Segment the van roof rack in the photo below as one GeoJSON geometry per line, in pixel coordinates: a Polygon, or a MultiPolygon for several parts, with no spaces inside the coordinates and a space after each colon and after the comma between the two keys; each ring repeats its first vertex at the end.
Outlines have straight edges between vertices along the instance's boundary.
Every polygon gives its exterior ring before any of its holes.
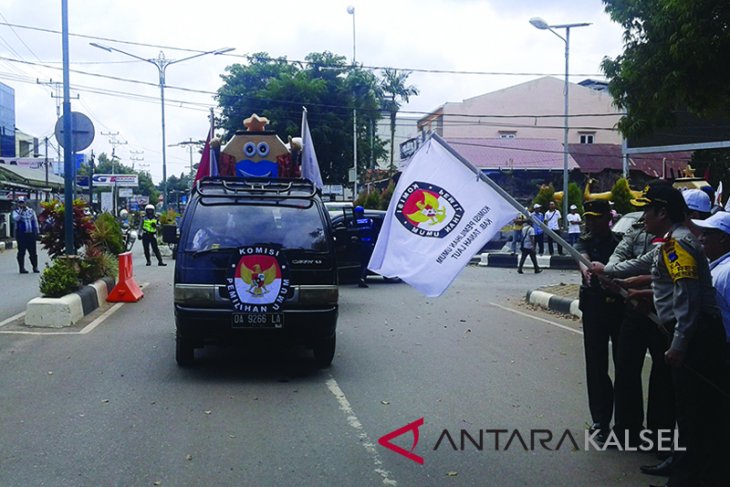
{"type": "Polygon", "coordinates": [[[305,178],[263,178],[249,177],[245,178],[235,177],[206,177],[197,181],[194,190],[198,192],[201,196],[212,197],[249,196],[255,196],[261,198],[279,198],[283,197],[307,199],[314,197],[320,191],[313,182],[305,178]]]}

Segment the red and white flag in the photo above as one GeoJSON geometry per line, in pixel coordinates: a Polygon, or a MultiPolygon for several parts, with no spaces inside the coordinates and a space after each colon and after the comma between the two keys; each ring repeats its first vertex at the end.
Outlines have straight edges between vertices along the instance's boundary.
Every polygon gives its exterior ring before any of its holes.
{"type": "Polygon", "coordinates": [[[424,294],[432,297],[441,295],[476,253],[504,226],[514,219],[515,206],[491,186],[480,179],[472,166],[465,162],[439,137],[433,136],[419,148],[402,174],[395,189],[368,267],[372,271],[387,277],[398,277],[424,294]]]}

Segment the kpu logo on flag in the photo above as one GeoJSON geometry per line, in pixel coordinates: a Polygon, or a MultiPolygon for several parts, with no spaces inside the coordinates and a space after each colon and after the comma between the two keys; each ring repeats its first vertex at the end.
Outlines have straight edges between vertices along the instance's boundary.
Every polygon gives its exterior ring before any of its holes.
{"type": "Polygon", "coordinates": [[[408,186],[400,197],[395,212],[396,218],[411,232],[420,236],[427,237],[443,238],[455,228],[464,214],[464,210],[455,198],[442,188],[432,184],[416,181],[408,186]]]}

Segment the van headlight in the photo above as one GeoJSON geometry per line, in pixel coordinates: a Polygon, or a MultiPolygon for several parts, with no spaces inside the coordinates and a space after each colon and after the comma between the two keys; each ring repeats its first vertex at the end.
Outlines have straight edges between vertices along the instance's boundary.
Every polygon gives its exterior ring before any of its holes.
{"type": "Polygon", "coordinates": [[[211,305],[215,303],[216,285],[186,284],[175,284],[174,289],[174,300],[175,304],[188,305],[211,305]]]}
{"type": "Polygon", "coordinates": [[[308,305],[336,305],[338,301],[339,290],[337,286],[331,285],[301,285],[299,288],[299,304],[308,305]]]}

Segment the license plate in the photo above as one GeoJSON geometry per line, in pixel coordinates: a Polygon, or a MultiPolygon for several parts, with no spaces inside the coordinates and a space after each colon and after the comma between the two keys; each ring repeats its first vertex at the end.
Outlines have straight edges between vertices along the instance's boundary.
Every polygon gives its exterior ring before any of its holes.
{"type": "Polygon", "coordinates": [[[283,328],[284,317],[282,313],[269,313],[263,314],[241,313],[233,313],[232,318],[232,326],[235,328],[283,328]]]}

